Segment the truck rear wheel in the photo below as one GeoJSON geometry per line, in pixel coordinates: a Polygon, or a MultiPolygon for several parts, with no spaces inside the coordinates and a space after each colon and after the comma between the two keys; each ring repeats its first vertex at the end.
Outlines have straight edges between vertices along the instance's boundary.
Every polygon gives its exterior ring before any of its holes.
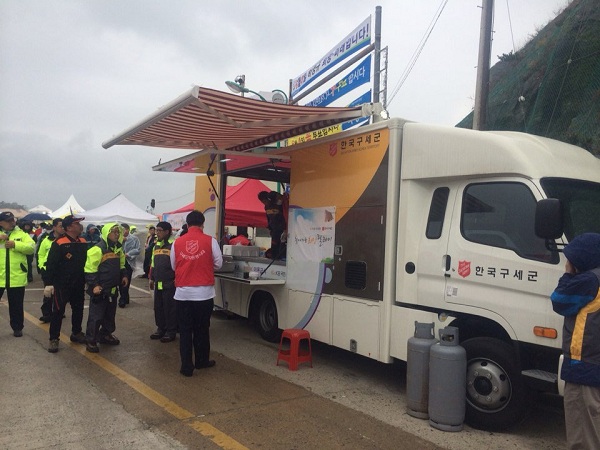
{"type": "Polygon", "coordinates": [[[460,344],[465,348],[467,355],[467,384],[466,423],[475,428],[496,431],[506,429],[522,420],[526,411],[526,393],[516,356],[511,346],[503,341],[492,338],[472,338],[460,344]]]}
{"type": "Polygon", "coordinates": [[[264,340],[271,342],[279,342],[281,332],[278,327],[278,317],[276,305],[274,301],[271,297],[266,297],[261,300],[256,310],[255,324],[259,333],[264,340]]]}

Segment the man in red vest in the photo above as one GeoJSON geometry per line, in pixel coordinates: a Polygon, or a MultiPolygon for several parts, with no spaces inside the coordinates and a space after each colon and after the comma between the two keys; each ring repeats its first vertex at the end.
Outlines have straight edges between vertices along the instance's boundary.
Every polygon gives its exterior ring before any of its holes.
{"type": "Polygon", "coordinates": [[[172,268],[175,272],[175,283],[176,289],[174,299],[178,301],[177,312],[180,336],[180,351],[181,363],[180,374],[191,378],[194,369],[209,368],[215,366],[215,361],[209,359],[210,353],[210,338],[209,334],[210,320],[214,305],[215,290],[214,285],[214,270],[221,268],[223,259],[220,248],[216,239],[203,233],[205,218],[200,211],[194,210],[187,215],[186,220],[188,227],[188,232],[173,242],[170,255],[172,268]],[[193,353],[195,357],[195,364],[192,358],[193,353]]]}

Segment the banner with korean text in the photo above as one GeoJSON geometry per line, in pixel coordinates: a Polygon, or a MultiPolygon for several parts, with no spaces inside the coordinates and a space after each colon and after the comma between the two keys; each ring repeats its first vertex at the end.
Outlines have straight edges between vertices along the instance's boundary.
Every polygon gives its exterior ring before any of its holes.
{"type": "Polygon", "coordinates": [[[326,106],[353,90],[366,83],[370,82],[371,76],[371,55],[370,55],[364,59],[361,64],[353,69],[353,70],[316,98],[304,105],[306,106],[317,106],[321,107],[326,106]]]}
{"type": "Polygon", "coordinates": [[[336,65],[354,53],[370,44],[371,40],[371,16],[369,16],[351,33],[311,67],[303,73],[292,80],[292,85],[291,90],[293,96],[299,92],[327,70],[336,65]]]}
{"type": "MultiPolygon", "coordinates": [[[[368,124],[370,120],[370,116],[366,116],[368,117],[363,117],[344,122],[341,124],[342,130],[345,130],[359,125],[368,124]]],[[[361,105],[366,103],[370,103],[372,100],[372,92],[373,91],[369,90],[359,97],[353,101],[347,106],[351,107],[361,105]]]]}
{"type": "MultiPolygon", "coordinates": [[[[290,146],[315,140],[324,137],[339,133],[342,131],[358,125],[367,124],[370,118],[368,115],[367,117],[363,117],[331,126],[309,132],[289,138],[285,142],[285,146],[290,146]]],[[[355,106],[371,102],[372,91],[370,90],[353,101],[348,106],[355,106]]]]}
{"type": "Polygon", "coordinates": [[[297,261],[305,261],[329,263],[333,262],[335,241],[335,206],[330,207],[310,208],[298,208],[290,209],[290,234],[288,242],[289,256],[297,261]]]}

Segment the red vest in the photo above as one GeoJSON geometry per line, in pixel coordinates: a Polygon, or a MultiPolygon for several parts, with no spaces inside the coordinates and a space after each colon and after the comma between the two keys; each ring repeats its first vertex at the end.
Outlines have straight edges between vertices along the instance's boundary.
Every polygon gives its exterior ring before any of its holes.
{"type": "Polygon", "coordinates": [[[175,276],[175,284],[177,287],[190,286],[209,286],[214,285],[214,275],[212,245],[212,237],[205,235],[199,227],[190,227],[188,232],[184,235],[178,238],[174,243],[176,253],[175,258],[176,263],[175,276]]]}

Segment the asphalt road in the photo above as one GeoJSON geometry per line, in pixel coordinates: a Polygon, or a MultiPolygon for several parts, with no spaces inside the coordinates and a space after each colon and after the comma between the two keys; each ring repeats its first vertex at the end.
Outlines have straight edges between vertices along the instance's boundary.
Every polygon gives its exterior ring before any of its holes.
{"type": "Polygon", "coordinates": [[[0,303],[0,448],[15,449],[55,448],[66,449],[92,448],[173,449],[181,448],[232,449],[392,449],[401,448],[422,449],[446,448],[451,449],[560,449],[565,448],[563,411],[560,398],[545,396],[536,398],[531,415],[524,423],[507,433],[489,433],[465,427],[460,433],[448,433],[431,428],[426,422],[405,414],[405,369],[403,364],[386,365],[318,343],[313,343],[313,369],[304,363],[297,372],[289,371],[285,363],[276,367],[277,345],[262,341],[245,319],[232,319],[220,313],[213,315],[211,330],[213,358],[218,362],[215,368],[196,371],[191,379],[179,375],[178,342],[162,343],[148,339],[155,328],[150,294],[143,279],[135,279],[130,306],[117,311],[117,335],[121,340],[119,347],[102,346],[99,354],[89,354],[82,345],[69,343],[70,311],[64,319],[59,353],[48,354],[48,326],[38,322],[42,293],[38,279],[27,288],[25,301],[26,321],[23,338],[13,338],[8,321],[6,294],[0,303]]]}

